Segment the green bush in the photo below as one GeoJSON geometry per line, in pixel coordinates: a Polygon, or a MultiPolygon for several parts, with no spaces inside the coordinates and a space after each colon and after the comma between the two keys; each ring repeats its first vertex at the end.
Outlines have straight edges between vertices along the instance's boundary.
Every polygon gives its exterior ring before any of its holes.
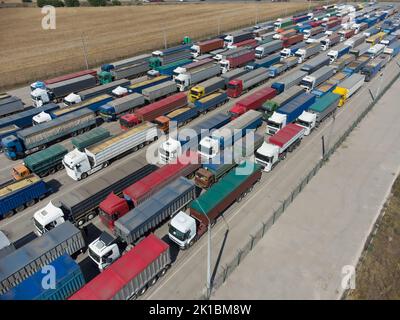
{"type": "Polygon", "coordinates": [[[48,5],[50,5],[56,7],[64,7],[64,3],[60,0],[37,0],[37,5],[38,7],[42,7],[48,5]]]}
{"type": "Polygon", "coordinates": [[[67,7],[79,7],[80,5],[80,4],[79,0],[64,0],[66,8],[67,7]]]}
{"type": "Polygon", "coordinates": [[[112,5],[115,6],[121,6],[121,2],[118,0],[112,0],[112,5]]]}
{"type": "Polygon", "coordinates": [[[105,0],[88,0],[88,3],[92,6],[98,7],[99,6],[105,6],[107,5],[107,1],[105,0]]]}

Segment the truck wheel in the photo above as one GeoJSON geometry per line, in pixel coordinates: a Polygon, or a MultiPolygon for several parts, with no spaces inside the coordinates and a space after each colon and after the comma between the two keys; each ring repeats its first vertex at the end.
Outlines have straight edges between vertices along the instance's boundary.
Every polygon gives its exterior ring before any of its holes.
{"type": "Polygon", "coordinates": [[[54,174],[56,172],[56,168],[53,168],[49,170],[49,174],[54,174]]]}
{"type": "Polygon", "coordinates": [[[150,281],[149,286],[152,286],[156,284],[158,279],[158,277],[156,276],[150,281]]]}
{"type": "Polygon", "coordinates": [[[137,298],[137,294],[135,293],[131,293],[131,294],[128,298],[128,300],[136,300],[137,298]]]}
{"type": "Polygon", "coordinates": [[[92,220],[96,215],[96,213],[92,211],[92,213],[91,211],[87,217],[88,220],[92,220]]]}
{"type": "Polygon", "coordinates": [[[193,179],[195,177],[195,173],[194,172],[188,175],[188,179],[193,179]]]}
{"type": "Polygon", "coordinates": [[[147,290],[147,286],[145,285],[138,293],[139,296],[143,295],[147,290]]]}
{"type": "Polygon", "coordinates": [[[72,132],[71,136],[74,137],[78,135],[78,133],[79,132],[75,131],[73,132],[72,132]]]}
{"type": "Polygon", "coordinates": [[[25,209],[25,205],[22,205],[18,207],[14,210],[17,212],[20,212],[24,210],[25,209]]]}
{"type": "Polygon", "coordinates": [[[153,141],[157,141],[158,140],[158,136],[154,137],[153,141]]]}
{"type": "Polygon", "coordinates": [[[88,176],[88,174],[86,173],[82,173],[81,176],[81,180],[86,179],[88,176]]]}
{"type": "Polygon", "coordinates": [[[14,211],[10,210],[12,211],[9,211],[2,216],[5,218],[9,218],[14,215],[14,211]]]}
{"type": "Polygon", "coordinates": [[[134,153],[135,152],[138,151],[138,147],[137,146],[132,149],[134,153]]]}
{"type": "Polygon", "coordinates": [[[140,150],[141,149],[144,147],[144,143],[141,143],[139,146],[140,150]]]}
{"type": "Polygon", "coordinates": [[[56,170],[59,171],[63,169],[64,167],[62,163],[61,163],[56,166],[56,170]]]}
{"type": "Polygon", "coordinates": [[[39,174],[40,179],[41,178],[45,177],[49,174],[47,170],[46,172],[43,172],[39,174]]]}
{"type": "Polygon", "coordinates": [[[193,238],[189,243],[189,245],[187,246],[192,247],[195,241],[193,238]]]}
{"type": "Polygon", "coordinates": [[[164,276],[167,272],[168,268],[168,266],[167,266],[163,268],[159,274],[159,278],[160,277],[164,276]]]}
{"type": "Polygon", "coordinates": [[[242,195],[244,194],[242,194],[238,197],[237,202],[241,202],[244,196],[242,195]]]}
{"type": "Polygon", "coordinates": [[[85,224],[85,220],[83,219],[82,219],[77,222],[79,223],[77,223],[79,228],[83,226],[85,224]]]}
{"type": "Polygon", "coordinates": [[[32,200],[27,202],[26,205],[27,207],[31,207],[32,206],[36,203],[36,199],[32,199],[32,200]]]}
{"type": "Polygon", "coordinates": [[[105,161],[107,162],[104,162],[103,167],[104,168],[108,167],[109,165],[109,161],[105,161]]]}

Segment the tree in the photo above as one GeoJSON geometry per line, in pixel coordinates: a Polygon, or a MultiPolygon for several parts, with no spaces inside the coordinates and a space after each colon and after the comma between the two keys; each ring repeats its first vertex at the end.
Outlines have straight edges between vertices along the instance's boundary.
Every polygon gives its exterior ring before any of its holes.
{"type": "Polygon", "coordinates": [[[89,4],[92,6],[98,7],[99,6],[105,6],[107,5],[107,1],[105,0],[88,0],[89,4]]]}
{"type": "Polygon", "coordinates": [[[64,7],[64,3],[60,0],[37,0],[37,5],[38,7],[42,7],[48,5],[50,5],[56,7],[64,7]]]}
{"type": "Polygon", "coordinates": [[[68,7],[79,7],[80,5],[80,4],[79,0],[64,0],[65,2],[65,6],[68,7]]]}

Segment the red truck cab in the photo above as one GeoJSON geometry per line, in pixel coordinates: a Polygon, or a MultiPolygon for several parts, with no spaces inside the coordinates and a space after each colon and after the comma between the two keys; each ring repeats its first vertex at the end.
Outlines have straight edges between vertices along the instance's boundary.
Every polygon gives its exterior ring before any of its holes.
{"type": "Polygon", "coordinates": [[[242,93],[243,89],[243,85],[241,80],[234,79],[230,81],[229,82],[227,88],[227,95],[230,97],[234,98],[239,97],[242,93]]]}
{"type": "Polygon", "coordinates": [[[127,114],[120,117],[120,126],[122,130],[127,130],[141,123],[141,122],[138,117],[134,114],[127,114]]]}
{"type": "Polygon", "coordinates": [[[244,106],[238,105],[235,104],[229,111],[229,115],[231,116],[231,120],[233,120],[237,118],[246,112],[247,110],[244,106]]]}
{"type": "Polygon", "coordinates": [[[101,222],[108,228],[113,231],[114,227],[115,221],[124,215],[129,212],[130,208],[127,202],[124,198],[119,197],[113,193],[111,193],[99,204],[100,218],[101,222]]]}

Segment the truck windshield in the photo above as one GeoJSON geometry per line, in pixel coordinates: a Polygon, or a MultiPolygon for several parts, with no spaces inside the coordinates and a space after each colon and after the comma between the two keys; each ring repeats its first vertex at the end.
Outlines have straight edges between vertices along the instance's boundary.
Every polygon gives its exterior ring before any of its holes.
{"type": "Polygon", "coordinates": [[[120,120],[120,124],[122,127],[129,128],[133,126],[130,122],[126,120],[121,118],[120,120]]]}
{"type": "Polygon", "coordinates": [[[300,125],[301,126],[308,128],[309,128],[311,124],[308,122],[304,121],[300,119],[297,119],[296,123],[300,125]]]}
{"type": "Polygon", "coordinates": [[[182,85],[182,86],[186,83],[184,81],[177,79],[175,79],[175,80],[178,85],[182,85]]]}
{"type": "Polygon", "coordinates": [[[41,223],[40,223],[34,218],[33,217],[34,224],[37,229],[42,233],[46,232],[45,231],[45,228],[43,227],[41,223]]]}
{"type": "Polygon", "coordinates": [[[236,87],[238,87],[234,84],[229,84],[229,82],[227,88],[232,90],[236,90],[236,87]]]}
{"type": "Polygon", "coordinates": [[[255,54],[258,55],[262,55],[263,54],[263,50],[261,49],[257,49],[259,50],[255,50],[255,54]]]}
{"type": "Polygon", "coordinates": [[[257,151],[255,153],[255,158],[267,163],[271,163],[272,162],[272,158],[270,156],[266,156],[262,154],[257,151]]]}
{"type": "Polygon", "coordinates": [[[89,253],[88,253],[90,257],[98,263],[102,262],[100,261],[101,259],[99,255],[98,255],[94,252],[93,251],[90,247],[89,249],[89,253]]]}
{"type": "Polygon", "coordinates": [[[185,241],[186,240],[186,236],[185,233],[182,232],[177,229],[171,225],[169,227],[169,233],[175,237],[179,240],[181,241],[185,241]]]}
{"type": "Polygon", "coordinates": [[[200,94],[197,90],[193,90],[193,88],[190,92],[191,95],[196,96],[196,97],[200,95],[200,94]]]}
{"type": "Polygon", "coordinates": [[[277,129],[281,128],[280,127],[280,124],[275,122],[271,120],[268,120],[267,122],[267,126],[277,129]]]}
{"type": "Polygon", "coordinates": [[[309,89],[313,88],[312,87],[312,82],[306,80],[302,80],[300,83],[300,86],[305,87],[309,89]]]}

